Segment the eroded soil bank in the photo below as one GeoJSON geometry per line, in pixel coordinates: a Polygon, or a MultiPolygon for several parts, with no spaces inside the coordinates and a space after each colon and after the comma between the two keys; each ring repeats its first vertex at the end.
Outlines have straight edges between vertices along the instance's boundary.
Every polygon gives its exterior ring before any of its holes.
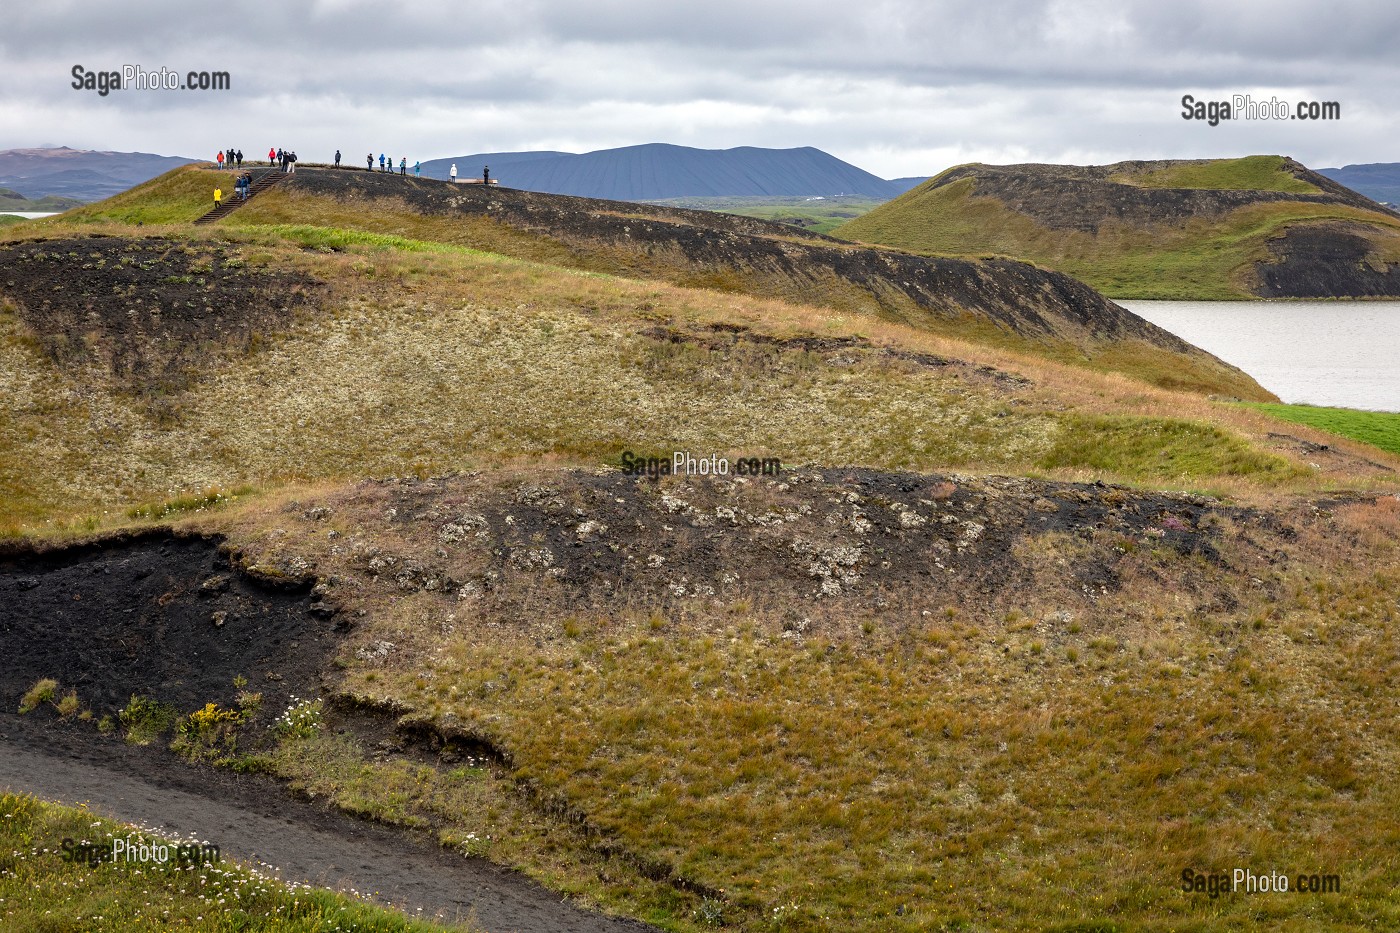
{"type": "Polygon", "coordinates": [[[466,858],[387,826],[353,818],[324,803],[291,796],[275,778],[192,764],[161,747],[136,747],[99,732],[96,723],[102,716],[115,716],[133,694],[146,695],[186,712],[208,702],[232,705],[238,677],[265,696],[254,730],[279,713],[293,695],[315,696],[343,627],[309,583],[290,579],[277,586],[234,569],[215,538],[178,536],[163,531],[69,549],[0,556],[0,734],[0,786],[72,805],[84,802],[105,815],[182,836],[192,834],[220,846],[223,856],[261,865],[284,879],[359,892],[412,913],[492,931],[601,933],[650,927],[583,911],[521,876],[483,860],[466,858]],[[49,703],[23,717],[15,712],[25,691],[41,678],[57,679],[60,693],[74,690],[93,719],[61,718],[49,703]]]}

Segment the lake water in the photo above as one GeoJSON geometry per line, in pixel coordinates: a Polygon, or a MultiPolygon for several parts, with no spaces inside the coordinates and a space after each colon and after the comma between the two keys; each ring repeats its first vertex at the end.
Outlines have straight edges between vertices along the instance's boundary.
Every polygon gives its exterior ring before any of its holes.
{"type": "Polygon", "coordinates": [[[0,211],[0,214],[18,216],[23,218],[32,219],[54,216],[56,212],[37,212],[15,211],[0,211]]]}
{"type": "Polygon", "coordinates": [[[1122,306],[1241,369],[1286,402],[1400,412],[1400,301],[1276,301],[1206,302],[1182,301],[1119,301],[1122,306]]]}

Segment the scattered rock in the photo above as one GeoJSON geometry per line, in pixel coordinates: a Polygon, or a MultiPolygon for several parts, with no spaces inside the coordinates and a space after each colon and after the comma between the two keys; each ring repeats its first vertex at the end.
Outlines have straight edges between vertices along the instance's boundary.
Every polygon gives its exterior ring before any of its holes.
{"type": "Polygon", "coordinates": [[[230,584],[230,578],[226,575],[221,574],[206,579],[201,585],[199,591],[199,595],[206,597],[214,596],[227,591],[230,584]]]}

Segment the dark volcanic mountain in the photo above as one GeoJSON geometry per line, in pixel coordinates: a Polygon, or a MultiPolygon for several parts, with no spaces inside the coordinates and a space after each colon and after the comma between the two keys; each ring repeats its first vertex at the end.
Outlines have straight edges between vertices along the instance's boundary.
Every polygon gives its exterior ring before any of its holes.
{"type": "Polygon", "coordinates": [[[1316,170],[1321,174],[1371,199],[1392,204],[1400,204],[1400,163],[1371,163],[1347,165],[1341,168],[1324,168],[1316,170]]]}
{"type": "Polygon", "coordinates": [[[911,190],[929,179],[932,176],[909,176],[892,179],[888,182],[892,185],[896,186],[901,194],[911,190]]]}
{"type": "Polygon", "coordinates": [[[741,147],[725,150],[705,150],[668,144],[655,143],[580,154],[537,152],[480,154],[424,162],[424,172],[428,177],[447,179],[450,165],[456,163],[460,177],[480,177],[483,165],[491,165],[492,174],[504,186],[533,191],[617,200],[656,200],[685,197],[784,196],[855,194],[884,199],[899,196],[906,188],[880,178],[813,147],[782,149],[741,147]]]}
{"type": "Polygon", "coordinates": [[[136,152],[91,151],[61,148],[0,150],[0,186],[12,189],[27,198],[34,199],[52,195],[88,202],[112,196],[195,159],[136,152]]]}

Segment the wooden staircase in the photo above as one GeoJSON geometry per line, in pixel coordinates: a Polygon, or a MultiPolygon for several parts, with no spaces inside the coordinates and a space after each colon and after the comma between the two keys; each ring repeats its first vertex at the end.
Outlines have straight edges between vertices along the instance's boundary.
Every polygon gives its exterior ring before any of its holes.
{"type": "MultiPolygon", "coordinates": [[[[224,190],[224,196],[221,204],[194,221],[195,226],[215,222],[235,210],[245,202],[230,188],[224,190]]],[[[248,200],[280,182],[285,175],[279,167],[252,169],[253,182],[249,192],[248,200]]]]}

